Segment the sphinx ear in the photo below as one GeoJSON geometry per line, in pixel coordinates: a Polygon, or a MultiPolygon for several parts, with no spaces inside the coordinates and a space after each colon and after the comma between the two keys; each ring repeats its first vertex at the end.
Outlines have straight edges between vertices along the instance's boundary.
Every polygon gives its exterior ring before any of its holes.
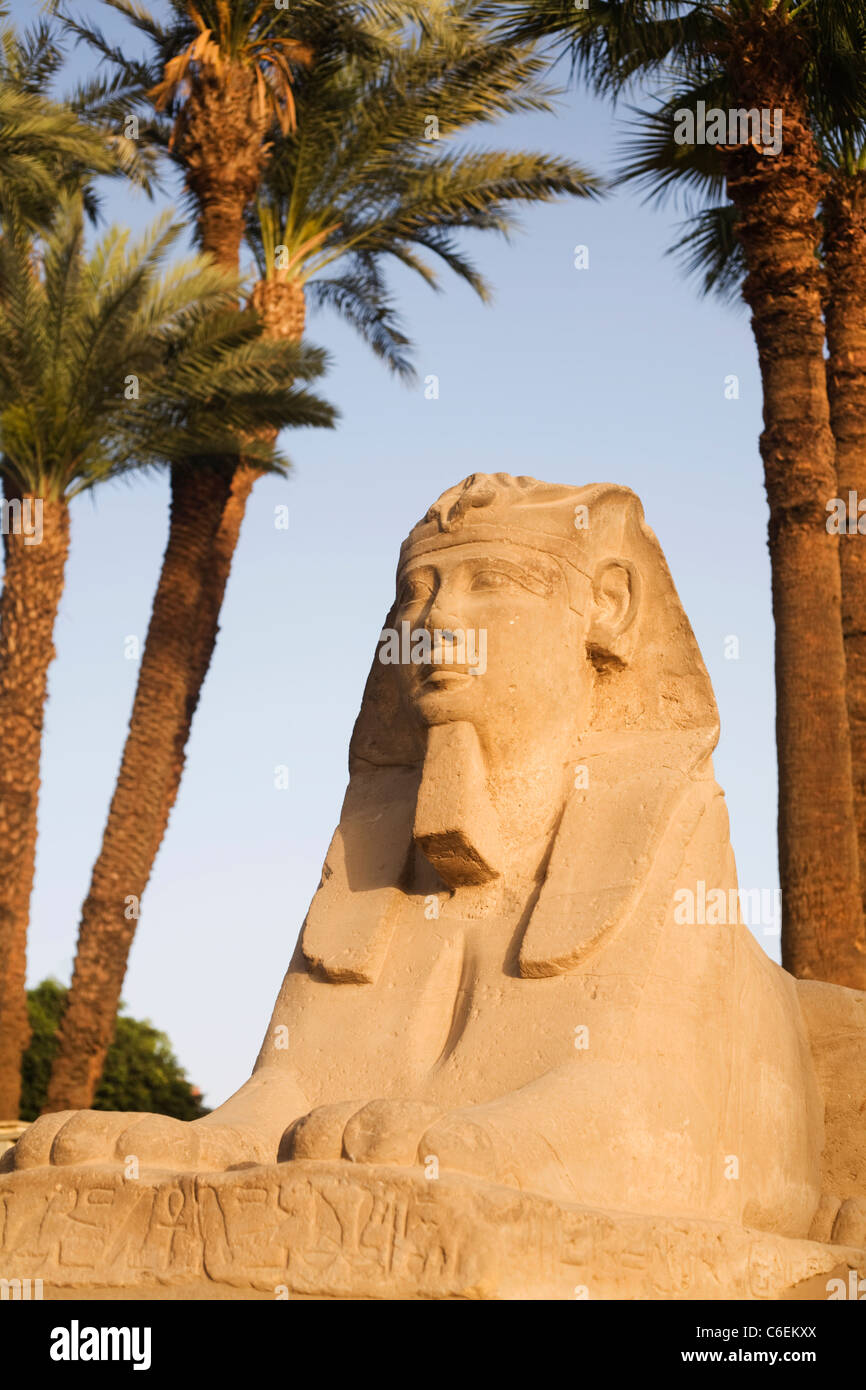
{"type": "Polygon", "coordinates": [[[640,597],[640,580],[638,572],[632,563],[624,559],[608,558],[597,567],[593,580],[590,621],[587,642],[588,655],[598,669],[627,665],[631,652],[631,630],[638,612],[640,597]]]}

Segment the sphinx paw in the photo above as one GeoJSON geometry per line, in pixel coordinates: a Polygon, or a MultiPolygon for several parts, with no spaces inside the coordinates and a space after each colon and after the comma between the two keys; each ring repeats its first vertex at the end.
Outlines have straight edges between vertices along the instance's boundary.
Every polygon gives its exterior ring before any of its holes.
{"type": "Polygon", "coordinates": [[[352,1162],[408,1165],[414,1163],[420,1134],[442,1113],[439,1108],[425,1103],[412,1101],[377,1100],[367,1104],[347,1122],[343,1136],[343,1156],[352,1162]]]}
{"type": "Polygon", "coordinates": [[[441,1112],[437,1107],[414,1101],[380,1099],[365,1103],[355,1100],[319,1107],[294,1122],[284,1133],[279,1150],[279,1160],[297,1159],[346,1160],[352,1162],[409,1165],[414,1163],[419,1136],[441,1112]]]}
{"type": "Polygon", "coordinates": [[[292,1122],[284,1132],[278,1150],[278,1162],[296,1159],[338,1160],[342,1157],[343,1132],[347,1121],[358,1111],[363,1102],[355,1100],[320,1106],[292,1122]]]}
{"type": "Polygon", "coordinates": [[[427,1166],[435,1159],[440,1169],[450,1170],[468,1174],[492,1181],[503,1181],[501,1165],[493,1135],[485,1125],[458,1112],[445,1116],[425,1130],[418,1145],[416,1161],[427,1166]]]}
{"type": "Polygon", "coordinates": [[[122,1112],[105,1112],[85,1110],[54,1112],[39,1117],[23,1134],[12,1151],[14,1170],[22,1170],[36,1167],[85,1163],[113,1158],[115,1142],[118,1136],[139,1115],[122,1112]]]}

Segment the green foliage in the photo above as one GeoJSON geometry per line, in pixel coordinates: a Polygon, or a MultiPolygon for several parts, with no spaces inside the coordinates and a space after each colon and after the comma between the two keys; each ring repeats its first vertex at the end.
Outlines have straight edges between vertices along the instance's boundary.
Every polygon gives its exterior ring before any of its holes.
{"type": "MultiPolygon", "coordinates": [[[[114,1040],[108,1050],[103,1075],[94,1100],[94,1109],[150,1112],[168,1115],[181,1120],[194,1120],[209,1112],[201,1103],[200,1094],[190,1083],[172,1051],[169,1039],[148,1021],[124,1017],[122,1003],[114,1040]]],[[[57,1046],[57,1031],[66,1003],[68,990],[54,979],[47,979],[28,993],[28,1011],[32,1037],[22,1065],[22,1098],[20,1114],[23,1120],[35,1120],[44,1104],[52,1062],[57,1046]]]]}
{"type": "MultiPolygon", "coordinates": [[[[311,51],[317,63],[345,62],[355,56],[370,58],[385,44],[396,40],[407,23],[418,22],[429,6],[422,0],[292,0],[291,6],[279,7],[270,0],[169,0],[155,16],[138,0],[104,0],[106,7],[124,16],[145,42],[144,55],[132,58],[126,48],[109,40],[92,17],[58,0],[51,3],[66,32],[87,43],[105,66],[105,71],[89,79],[77,90],[76,105],[95,119],[122,121],[132,112],[141,115],[140,139],[178,158],[171,138],[194,86],[205,70],[212,52],[184,61],[205,27],[224,60],[260,73],[262,88],[288,90],[311,51]]],[[[277,106],[270,104],[274,123],[278,125],[277,106]]]]}
{"type": "Polygon", "coordinates": [[[87,119],[71,104],[50,100],[46,90],[62,65],[63,54],[52,26],[43,20],[20,35],[6,22],[6,12],[0,9],[0,209],[13,208],[18,218],[37,226],[50,218],[59,190],[84,190],[88,212],[95,214],[98,202],[90,184],[95,175],[125,175],[148,187],[152,156],[99,118],[87,119]]]}
{"type": "Polygon", "coordinates": [[[240,456],[266,468],[280,462],[260,432],[269,427],[333,424],[334,413],[324,401],[293,383],[317,377],[326,365],[323,352],[262,338],[256,314],[237,310],[239,282],[202,255],[164,266],[182,229],[165,216],[135,242],[124,229],[111,228],[88,256],[83,245],[83,204],[80,196],[60,195],[51,224],[36,238],[22,222],[9,216],[0,245],[0,472],[20,488],[48,497],[70,497],[107,478],[134,468],[220,457],[235,462],[240,456]]]}
{"type": "Polygon", "coordinates": [[[551,110],[553,91],[542,78],[547,65],[526,46],[497,39],[489,30],[487,7],[476,0],[456,0],[448,5],[426,7],[423,22],[410,26],[381,22],[380,43],[372,58],[332,61],[322,57],[296,75],[293,87],[298,131],[275,135],[261,195],[247,218],[247,234],[262,276],[291,279],[305,286],[310,303],[335,308],[392,369],[405,376],[412,374],[404,335],[384,276],[388,264],[401,263],[438,289],[438,262],[468,283],[483,300],[490,297],[489,287],[455,236],[466,230],[510,234],[516,226],[514,208],[566,196],[593,196],[600,183],[571,160],[532,151],[473,148],[454,143],[470,129],[521,112],[551,110]]]}
{"type": "Polygon", "coordinates": [[[285,59],[297,131],[273,121],[266,186],[248,217],[248,237],[263,276],[274,274],[274,247],[287,246],[290,265],[275,267],[279,277],[297,279],[307,290],[308,303],[337,310],[391,369],[405,377],[413,375],[405,336],[383,272],[389,262],[403,263],[436,289],[439,281],[428,255],[468,282],[483,299],[490,289],[453,234],[465,228],[509,233],[515,224],[510,208],[567,194],[589,196],[601,185],[568,159],[541,154],[453,148],[449,140],[471,127],[516,113],[551,110],[553,90],[545,80],[546,64],[527,44],[500,39],[490,28],[497,9],[482,0],[296,0],[286,9],[252,0],[171,0],[157,19],[136,0],[104,0],[108,7],[124,15],[146,40],[146,57],[133,60],[92,22],[57,7],[67,31],[89,44],[101,57],[111,75],[108,81],[98,76],[77,100],[94,114],[141,112],[141,137],[178,159],[178,146],[171,136],[204,60],[184,65],[203,23],[233,62],[273,69],[274,44],[298,43],[313,60],[285,59]],[[436,139],[429,136],[426,124],[433,113],[439,125],[436,139]],[[168,75],[172,98],[164,103],[168,75]]]}
{"type": "MultiPolygon", "coordinates": [[[[56,198],[58,186],[80,177],[84,173],[112,173],[117,171],[117,156],[96,130],[83,123],[72,110],[20,87],[10,80],[8,72],[0,69],[0,201],[4,207],[11,204],[21,216],[33,225],[47,219],[56,198]]],[[[0,54],[10,36],[5,34],[0,37],[0,54]]]]}
{"type": "Polygon", "coordinates": [[[600,92],[615,96],[650,75],[663,77],[672,68],[688,74],[696,87],[690,106],[707,83],[715,88],[715,105],[738,107],[740,95],[734,78],[744,33],[755,34],[756,24],[772,24],[778,37],[799,45],[799,78],[816,122],[824,131],[862,129],[864,117],[863,82],[866,59],[866,6],[862,0],[781,0],[756,4],[754,0],[598,0],[582,9],[567,0],[502,0],[492,7],[499,12],[506,33],[513,37],[549,40],[554,48],[569,55],[576,71],[600,92]]]}
{"type": "Polygon", "coordinates": [[[716,146],[678,144],[673,137],[676,111],[696,109],[697,102],[724,110],[741,107],[742,49],[763,31],[767,80],[775,79],[771,55],[778,53],[780,68],[795,76],[806,117],[828,170],[852,174],[866,167],[866,3],[862,0],[786,0],[758,5],[749,0],[594,0],[581,10],[569,0],[508,0],[494,5],[507,37],[544,42],[571,60],[573,71],[598,92],[615,99],[653,84],[658,97],[635,108],[624,159],[616,173],[623,182],[634,182],[658,202],[670,196],[683,198],[690,214],[679,241],[670,249],[688,274],[698,277],[703,291],[730,300],[739,294],[746,266],[736,231],[736,213],[727,199],[724,158],[716,146]]]}

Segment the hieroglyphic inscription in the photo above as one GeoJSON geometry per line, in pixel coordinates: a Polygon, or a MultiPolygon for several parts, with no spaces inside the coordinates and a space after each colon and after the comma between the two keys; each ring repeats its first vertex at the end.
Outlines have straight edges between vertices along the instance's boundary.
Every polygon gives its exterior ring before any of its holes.
{"type": "Polygon", "coordinates": [[[575,1288],[586,1288],[589,1298],[621,1297],[624,1285],[638,1298],[773,1298],[842,1262],[866,1275],[866,1256],[837,1247],[750,1232],[720,1223],[620,1215],[571,1206],[505,1187],[449,1180],[428,1181],[413,1171],[321,1162],[299,1162],[203,1176],[152,1174],[135,1182],[107,1169],[35,1170],[0,1181],[0,1276],[43,1278],[49,1287],[157,1290],[159,1286],[223,1286],[267,1293],[282,1289],[303,1296],[573,1298],[575,1288]]]}

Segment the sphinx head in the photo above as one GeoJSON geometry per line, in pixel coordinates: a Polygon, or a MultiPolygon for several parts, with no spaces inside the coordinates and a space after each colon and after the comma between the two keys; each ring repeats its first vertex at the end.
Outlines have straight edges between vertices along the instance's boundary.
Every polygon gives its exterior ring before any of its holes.
{"type": "MultiPolygon", "coordinates": [[[[640,502],[630,490],[606,484],[577,488],[499,474],[473,476],[446,492],[413,529],[401,548],[395,600],[385,630],[404,636],[392,672],[378,675],[381,695],[389,678],[394,688],[378,703],[395,736],[389,753],[380,729],[374,740],[388,763],[420,756],[430,727],[464,721],[473,725],[488,757],[526,755],[542,743],[550,753],[569,750],[597,730],[649,731],[715,727],[717,716],[708,678],[656,539],[644,522],[640,502]]],[[[362,710],[353,750],[359,754],[367,732],[362,710]]]]}

